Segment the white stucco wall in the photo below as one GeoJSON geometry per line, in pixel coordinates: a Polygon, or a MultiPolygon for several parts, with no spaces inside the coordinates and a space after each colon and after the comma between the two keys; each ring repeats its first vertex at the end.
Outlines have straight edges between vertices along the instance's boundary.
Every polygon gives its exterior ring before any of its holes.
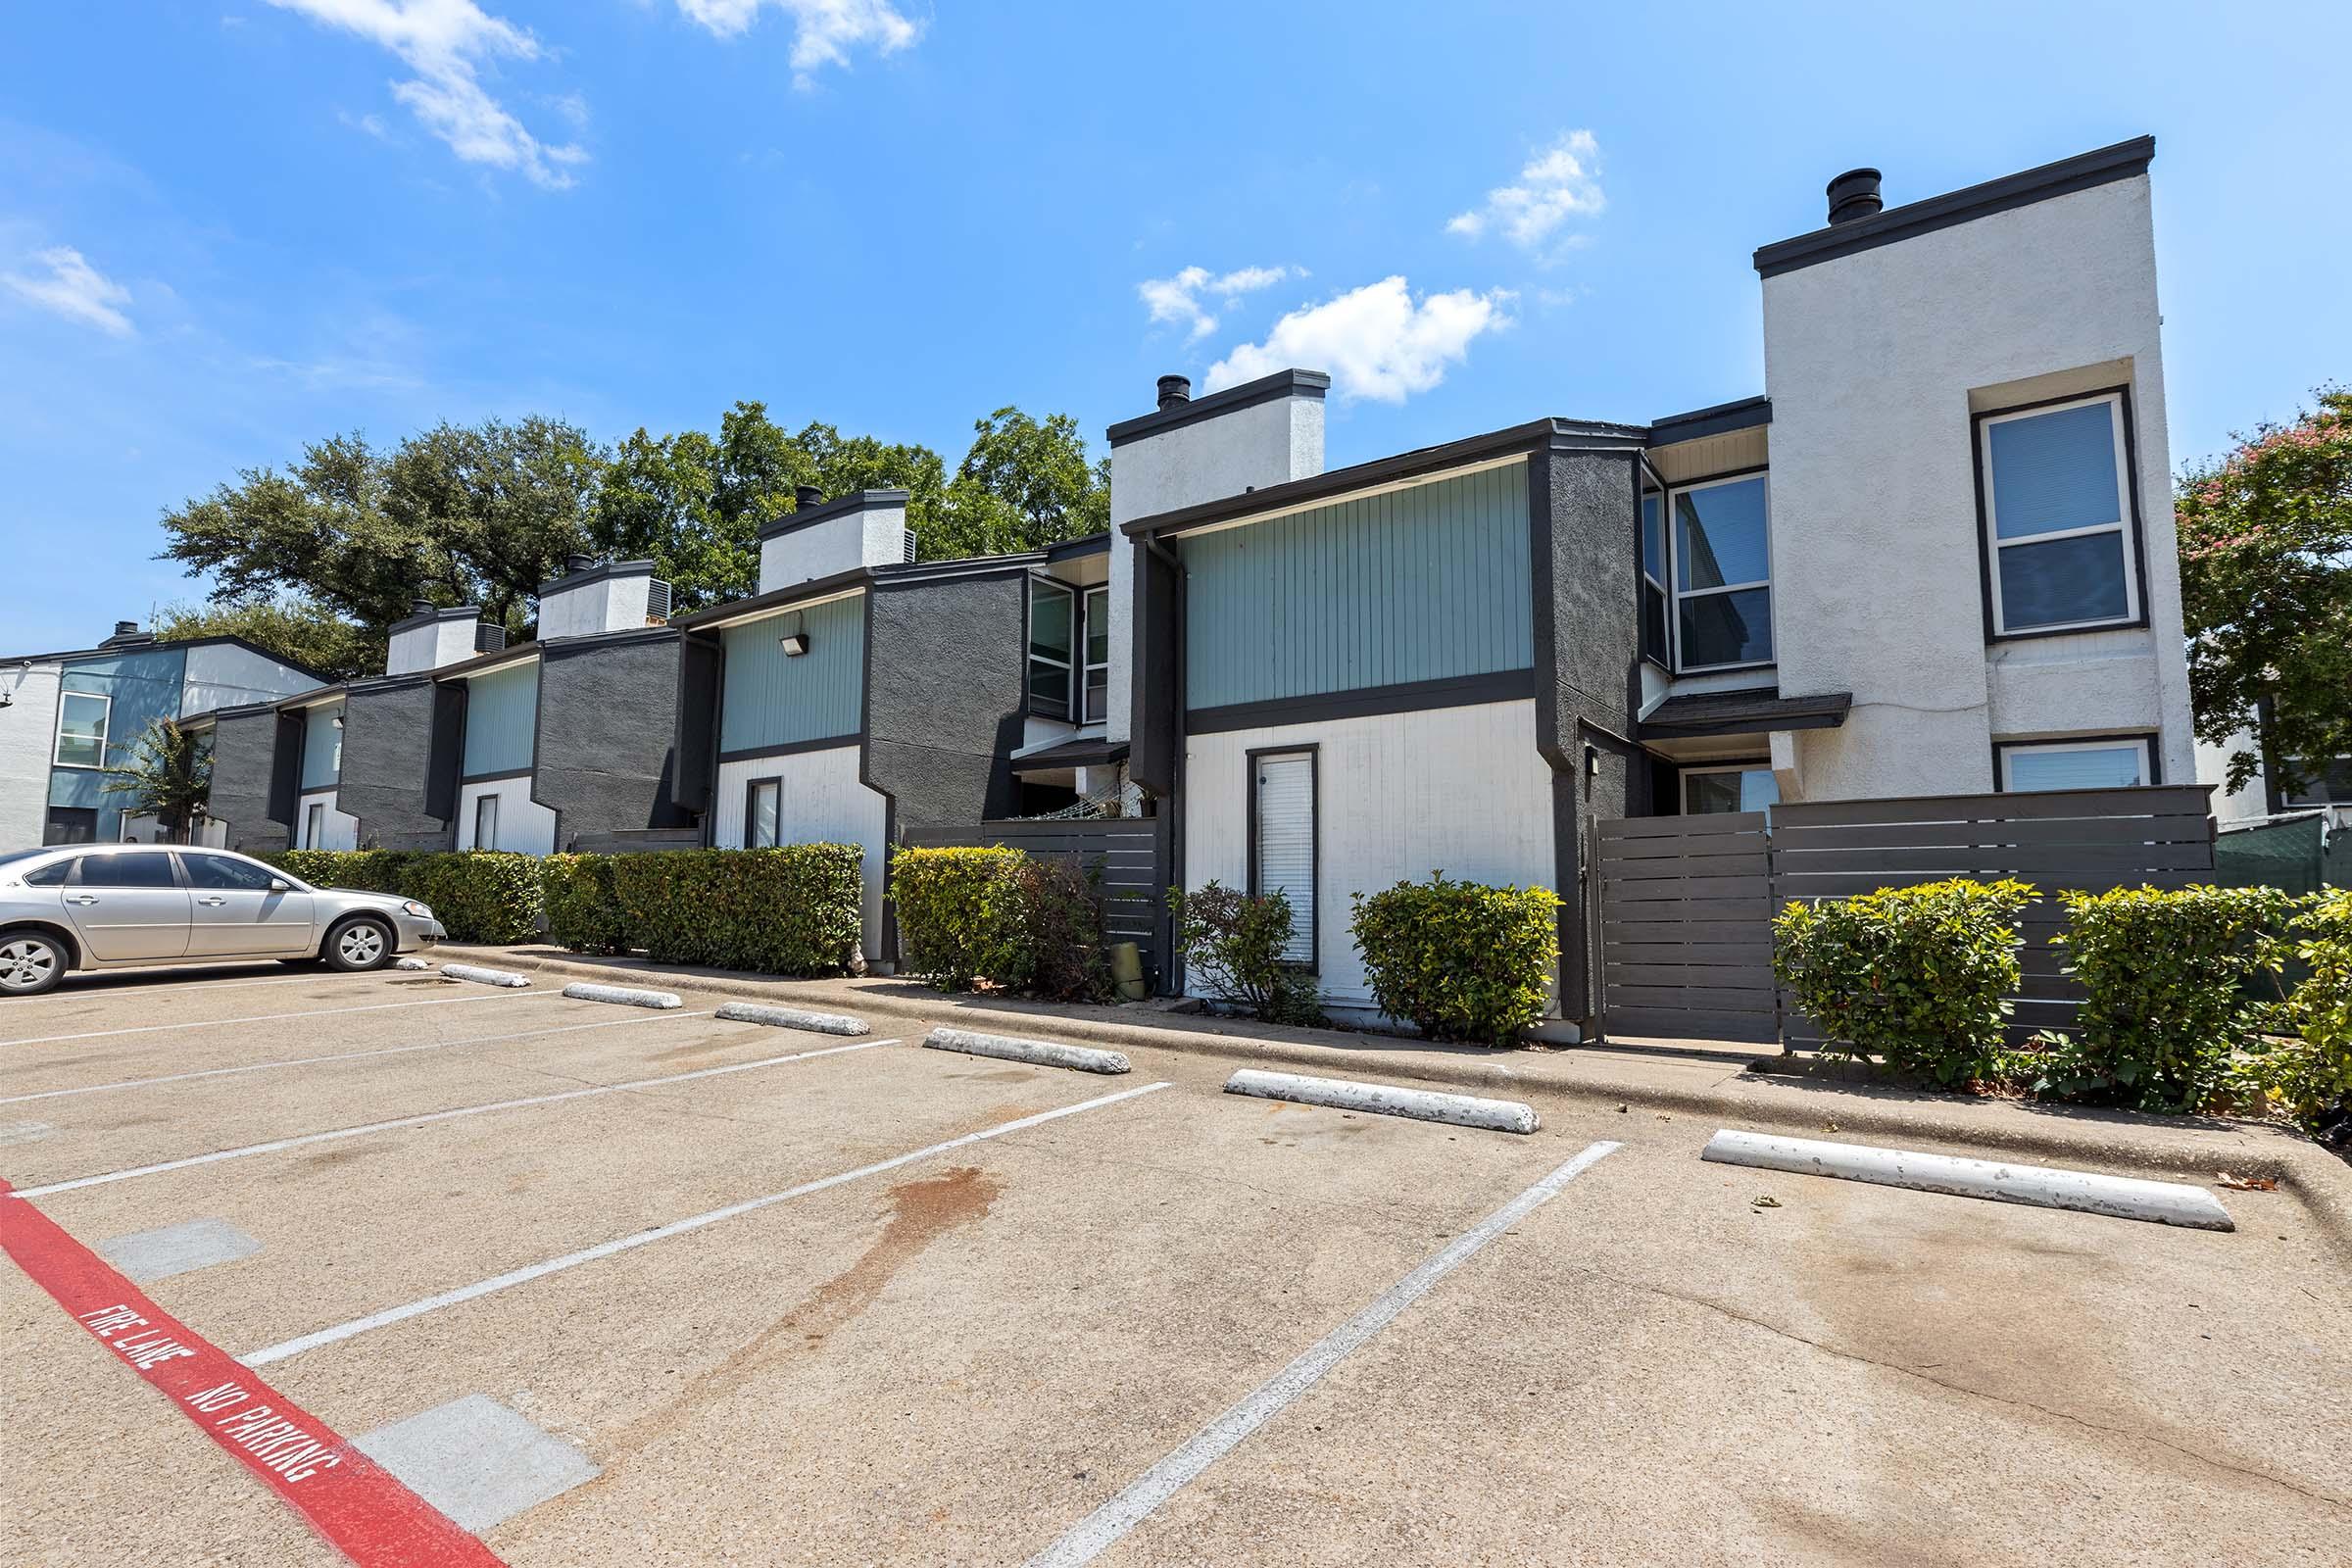
{"type": "Polygon", "coordinates": [[[318,680],[254,651],[232,644],[210,644],[187,649],[183,678],[182,715],[307,692],[318,686],[318,680]]]}
{"type": "Polygon", "coordinates": [[[1371,995],[1349,934],[1350,897],[1442,870],[1451,877],[1495,884],[1551,886],[1555,880],[1549,769],[1536,750],[1535,704],[1525,701],[1189,736],[1186,742],[1185,885],[1195,891],[1213,879],[1235,890],[1249,887],[1250,751],[1275,747],[1317,745],[1319,989],[1329,1003],[1368,1007],[1371,995]]]}
{"type": "Polygon", "coordinates": [[[583,636],[646,626],[652,574],[650,570],[607,577],[546,595],[538,601],[537,640],[583,636]]]}
{"type": "Polygon", "coordinates": [[[842,843],[862,845],[865,855],[862,949],[869,964],[881,961],[883,877],[887,855],[885,797],[858,780],[859,748],[853,746],[724,762],[719,765],[712,808],[712,846],[723,849],[744,848],[745,818],[749,781],[756,778],[780,778],[779,842],[784,843],[842,843]]]}
{"type": "Polygon", "coordinates": [[[0,851],[39,847],[43,840],[56,731],[61,666],[52,662],[24,665],[0,664],[0,693],[10,700],[0,710],[0,851]]]}
{"type": "Polygon", "coordinates": [[[783,532],[761,541],[759,591],[763,593],[860,567],[902,563],[905,558],[906,511],[903,505],[870,507],[847,512],[804,528],[783,532]]]}
{"type": "Polygon", "coordinates": [[[1778,678],[1786,696],[1851,690],[1856,704],[1844,726],[1797,735],[1795,770],[1803,798],[1826,799],[1990,790],[1993,741],[2156,729],[2163,778],[2184,780],[2194,773],[2172,506],[2149,184],[2143,175],[2025,206],[1769,278],[1763,284],[1768,395],[1772,401],[1770,494],[1778,678]],[[1986,645],[1971,414],[2117,385],[2130,388],[2149,627],[1986,645]]]}
{"type": "Polygon", "coordinates": [[[386,673],[394,675],[436,669],[474,657],[480,616],[476,615],[437,619],[393,634],[388,643],[386,673]]]}
{"type": "Polygon", "coordinates": [[[553,853],[558,825],[557,812],[529,799],[530,777],[523,776],[461,786],[459,818],[455,826],[457,850],[480,849],[506,851],[541,856],[553,853]],[[486,795],[498,795],[496,843],[477,846],[473,841],[477,800],[486,795]]]}
{"type": "Polygon", "coordinates": [[[2230,756],[2240,751],[2259,753],[2254,732],[2249,728],[2236,731],[2227,744],[2219,745],[2199,741],[2196,746],[2196,781],[2214,786],[2210,799],[2214,816],[2224,823],[2264,817],[2268,811],[2268,794],[2266,774],[2260,766],[2238,791],[2229,792],[2226,785],[2230,756]]]}
{"type": "Polygon", "coordinates": [[[304,793],[298,797],[293,828],[294,848],[344,851],[357,849],[360,825],[359,818],[337,809],[337,790],[329,789],[304,793]],[[313,843],[303,840],[309,818],[310,807],[315,804],[325,807],[318,842],[313,843]]]}
{"type": "Polygon", "coordinates": [[[1122,444],[1111,453],[1110,534],[1108,572],[1111,657],[1106,703],[1106,736],[1113,741],[1129,739],[1132,696],[1131,661],[1134,544],[1118,531],[1125,521],[1323,472],[1324,463],[1324,404],[1322,398],[1295,395],[1244,408],[1122,444]]]}

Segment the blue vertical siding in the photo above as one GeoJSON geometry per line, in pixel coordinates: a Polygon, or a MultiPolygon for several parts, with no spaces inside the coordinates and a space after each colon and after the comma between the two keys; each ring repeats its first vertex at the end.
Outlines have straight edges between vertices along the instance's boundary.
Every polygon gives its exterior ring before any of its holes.
{"type": "Polygon", "coordinates": [[[462,770],[466,777],[523,769],[533,766],[538,670],[536,658],[469,679],[462,770]]]}
{"type": "MultiPolygon", "coordinates": [[[[107,766],[128,765],[149,723],[156,718],[180,716],[185,662],[185,650],[173,648],[105,655],[66,663],[59,678],[62,692],[95,694],[111,698],[105,757],[107,766]]],[[[49,802],[50,806],[97,808],[96,840],[107,843],[118,837],[122,796],[106,794],[102,787],[108,775],[88,768],[51,767],[49,802]]],[[[53,760],[56,738],[54,722],[44,742],[53,760]]]]}
{"type": "Polygon", "coordinates": [[[339,782],[342,732],[334,723],[344,712],[339,704],[304,709],[305,726],[299,786],[305,791],[331,788],[339,782]]]}
{"type": "Polygon", "coordinates": [[[721,753],[743,752],[839,736],[855,736],[861,727],[865,595],[860,593],[797,612],[786,612],[723,630],[724,664],[719,732],[721,753]],[[778,640],[795,626],[808,637],[808,653],[787,658],[778,640]]]}
{"type": "Polygon", "coordinates": [[[1525,668],[1533,664],[1528,481],[1524,464],[1512,464],[1456,478],[1342,502],[1181,541],[1186,571],[1187,707],[1206,708],[1525,668]]]}

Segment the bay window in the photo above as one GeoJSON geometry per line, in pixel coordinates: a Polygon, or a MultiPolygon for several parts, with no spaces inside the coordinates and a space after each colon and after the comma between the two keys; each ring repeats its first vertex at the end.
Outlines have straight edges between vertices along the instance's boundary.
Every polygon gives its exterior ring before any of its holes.
{"type": "Polygon", "coordinates": [[[2124,395],[2112,392],[2036,408],[1980,416],[1978,457],[1983,500],[1991,627],[1995,637],[2133,623],[2141,618],[2124,395]]]}
{"type": "Polygon", "coordinates": [[[1084,595],[1084,644],[1085,652],[1083,723],[1102,722],[1106,715],[1106,702],[1110,656],[1110,636],[1107,588],[1089,589],[1084,595]]]}
{"type": "Polygon", "coordinates": [[[1663,494],[1655,489],[1645,489],[1642,497],[1641,569],[1642,573],[1640,646],[1641,656],[1663,665],[1672,665],[1667,627],[1668,575],[1663,494]]]}
{"type": "Polygon", "coordinates": [[[1669,498],[1673,574],[1675,669],[1687,672],[1765,664],[1774,661],[1770,577],[1770,544],[1766,475],[1758,471],[1673,489],[1669,498]]]}
{"type": "Polygon", "coordinates": [[[1070,588],[1046,578],[1031,577],[1029,587],[1027,689],[1030,711],[1065,720],[1074,717],[1072,703],[1073,672],[1077,612],[1075,596],[1070,588]]]}

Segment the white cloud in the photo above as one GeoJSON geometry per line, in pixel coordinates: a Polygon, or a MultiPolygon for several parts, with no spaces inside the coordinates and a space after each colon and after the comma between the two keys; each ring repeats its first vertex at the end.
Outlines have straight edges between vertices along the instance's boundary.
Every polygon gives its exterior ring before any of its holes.
{"type": "Polygon", "coordinates": [[[98,272],[75,248],[56,247],[37,251],[31,259],[47,269],[46,276],[30,276],[14,272],[0,274],[0,282],[13,292],[60,316],[92,326],[118,337],[135,336],[135,326],[120,308],[130,303],[130,290],[98,272]]]}
{"type": "Polygon", "coordinates": [[[1597,216],[1606,204],[1598,179],[1599,156],[1595,139],[1589,129],[1567,132],[1524,165],[1516,182],[1490,190],[1482,207],[1456,215],[1446,224],[1446,231],[1474,238],[1497,229],[1521,249],[1538,250],[1571,218],[1597,216]]]}
{"type": "Polygon", "coordinates": [[[1196,341],[1216,329],[1218,319],[1210,306],[1220,309],[1242,295],[1260,290],[1291,277],[1306,275],[1301,268],[1278,267],[1247,267],[1222,274],[1212,274],[1200,267],[1188,267],[1169,277],[1145,281],[1137,286],[1139,295],[1149,308],[1152,321],[1179,324],[1188,327],[1188,341],[1196,341]]]}
{"type": "Polygon", "coordinates": [[[1441,384],[1448,366],[1463,361],[1472,340],[1512,323],[1507,310],[1515,296],[1502,289],[1481,294],[1465,289],[1413,299],[1404,277],[1397,274],[1281,317],[1262,344],[1244,344],[1208,368],[1204,389],[1212,391],[1292,367],[1327,369],[1341,395],[1394,403],[1441,384]]]}
{"type": "Polygon", "coordinates": [[[676,0],[682,13],[717,37],[728,38],[748,31],[764,4],[788,14],[796,29],[790,60],[797,87],[809,87],[815,72],[824,66],[848,67],[853,50],[867,45],[886,55],[912,45],[920,35],[921,26],[901,14],[889,0],[676,0]]]}
{"type": "Polygon", "coordinates": [[[392,94],[464,161],[517,172],[546,188],[563,189],[574,183],[569,170],[587,161],[587,152],[576,144],[551,145],[541,142],[481,84],[482,67],[503,57],[532,62],[546,57],[541,45],[528,30],[483,11],[474,0],[270,0],[270,4],[353,33],[391,52],[416,74],[413,79],[392,83],[392,94]]]}
{"type": "Polygon", "coordinates": [[[355,115],[346,110],[338,110],[337,115],[338,122],[348,128],[388,143],[393,139],[389,130],[380,117],[372,113],[355,115]]]}

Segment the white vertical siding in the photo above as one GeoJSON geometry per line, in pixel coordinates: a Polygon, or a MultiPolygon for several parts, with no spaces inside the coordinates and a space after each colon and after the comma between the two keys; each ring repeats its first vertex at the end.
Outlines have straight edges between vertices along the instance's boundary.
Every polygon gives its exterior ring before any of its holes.
{"type": "Polygon", "coordinates": [[[337,791],[331,789],[302,794],[298,800],[293,827],[294,848],[344,851],[358,849],[359,818],[337,809],[337,791]],[[311,842],[307,836],[310,808],[313,804],[324,805],[322,827],[317,843],[311,842]]]}
{"type": "Polygon", "coordinates": [[[1451,877],[1487,883],[1553,887],[1555,876],[1550,809],[1550,770],[1536,749],[1534,703],[1524,701],[1188,736],[1186,743],[1184,879],[1189,890],[1214,879],[1233,889],[1249,882],[1250,751],[1316,745],[1316,824],[1321,854],[1317,888],[1319,991],[1339,1005],[1369,1005],[1370,994],[1349,934],[1350,897],[1442,870],[1451,877]]]}
{"type": "Polygon", "coordinates": [[[881,957],[882,887],[887,853],[885,797],[858,780],[859,747],[852,746],[724,762],[718,770],[712,808],[712,844],[721,849],[743,848],[748,785],[754,778],[781,778],[779,835],[780,843],[853,843],[865,848],[863,951],[870,963],[881,957]]]}
{"type": "Polygon", "coordinates": [[[460,850],[480,849],[507,851],[538,856],[554,853],[558,821],[555,810],[529,800],[531,777],[521,776],[481,784],[465,785],[461,788],[459,820],[456,824],[456,848],[460,850]],[[473,844],[476,801],[486,795],[498,796],[496,843],[484,845],[473,844]]]}
{"type": "Polygon", "coordinates": [[[44,834],[62,668],[54,663],[0,666],[0,694],[10,701],[0,709],[0,852],[40,847],[44,834]]]}

